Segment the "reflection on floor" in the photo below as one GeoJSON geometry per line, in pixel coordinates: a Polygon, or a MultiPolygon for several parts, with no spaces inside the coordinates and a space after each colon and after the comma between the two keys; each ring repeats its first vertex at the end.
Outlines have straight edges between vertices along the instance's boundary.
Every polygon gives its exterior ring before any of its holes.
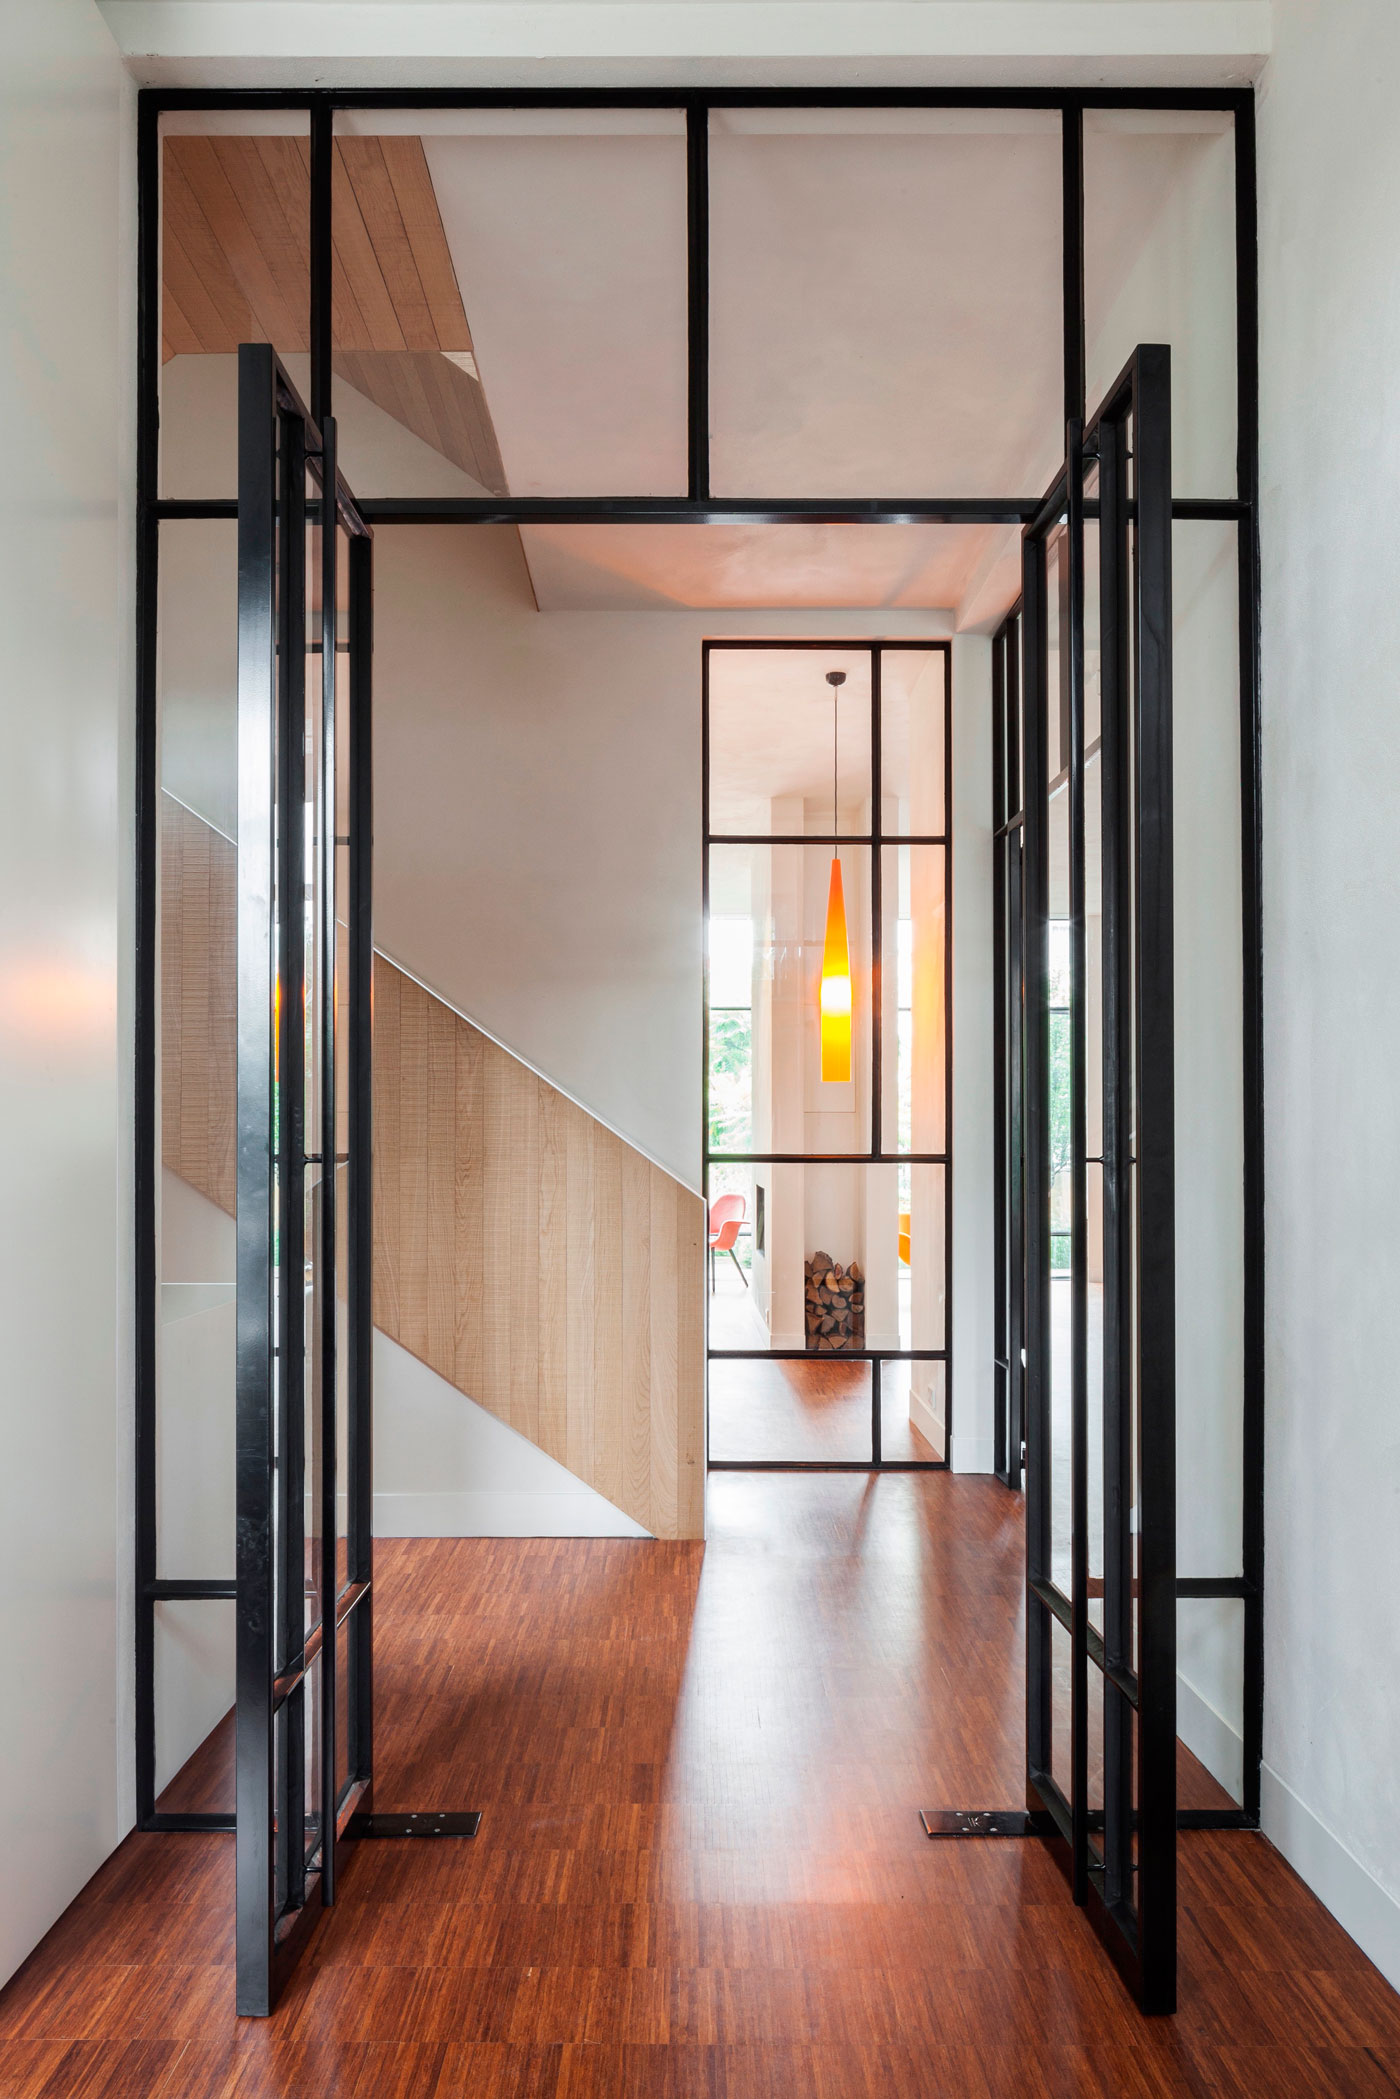
{"type": "MultiPolygon", "coordinates": [[[[709,1457],[719,1462],[869,1462],[873,1446],[871,1364],[816,1356],[809,1360],[713,1361],[709,1368],[709,1457]]],[[[881,1364],[881,1451],[884,1459],[925,1462],[941,1459],[944,1453],[910,1419],[911,1363],[893,1358],[881,1364]]],[[[717,1263],[709,1303],[709,1345],[716,1349],[768,1349],[769,1336],[733,1263],[723,1256],[717,1263]]]]}
{"type": "Polygon", "coordinates": [[[1181,1838],[1181,2013],[1149,2024],[1139,2018],[1048,1853],[1036,1841],[927,1842],[916,1820],[921,1805],[1015,1805],[1022,1799],[1022,1506],[989,1479],[932,1475],[715,1475],[708,1547],[623,1541],[396,1541],[377,1548],[378,1806],[480,1806],[477,1840],[366,1844],[273,2019],[233,2018],[233,1846],[226,1836],[129,1837],[0,1998],[0,2089],[9,2095],[130,2094],[135,2099],[693,2099],[890,2099],[1187,2095],[1392,2094],[1400,2080],[1400,2001],[1260,1836],[1194,1832],[1181,1838]]]}
{"type": "Polygon", "coordinates": [[[715,1348],[766,1349],[771,1344],[768,1328],[754,1307],[751,1293],[735,1265],[727,1255],[719,1255],[712,1265],[712,1286],[708,1297],[710,1346],[715,1348]]]}
{"type": "MultiPolygon", "coordinates": [[[[712,1461],[865,1462],[872,1457],[872,1366],[867,1362],[841,1362],[828,1356],[802,1360],[712,1361],[709,1367],[709,1454],[712,1461]]],[[[882,1455],[885,1459],[932,1461],[943,1455],[910,1421],[910,1364],[891,1360],[881,1364],[882,1455]]]]}

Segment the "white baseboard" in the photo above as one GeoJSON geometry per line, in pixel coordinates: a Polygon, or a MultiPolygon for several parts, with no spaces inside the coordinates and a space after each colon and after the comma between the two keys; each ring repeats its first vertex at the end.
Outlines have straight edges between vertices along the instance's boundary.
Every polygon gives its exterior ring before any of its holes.
{"type": "Polygon", "coordinates": [[[961,1435],[955,1432],[950,1442],[950,1469],[957,1473],[993,1473],[995,1469],[995,1448],[992,1442],[974,1435],[961,1435]]]}
{"type": "Polygon", "coordinates": [[[1267,1836],[1394,1988],[1400,1989],[1400,1904],[1268,1765],[1262,1771],[1262,1827],[1267,1836]]]}
{"type": "Polygon", "coordinates": [[[911,1388],[909,1398],[909,1419],[912,1427],[938,1452],[944,1450],[946,1425],[942,1416],[934,1411],[924,1396],[911,1388]]]}
{"type": "MultiPolygon", "coordinates": [[[[1261,1820],[1264,1833],[1389,1982],[1400,1990],[1400,1904],[1265,1762],[1261,1777],[1261,1820]]],[[[1178,1733],[1183,1742],[1235,1799],[1242,1798],[1243,1744],[1240,1735],[1184,1678],[1178,1676],[1178,1733]]]]}
{"type": "Polygon", "coordinates": [[[606,1537],[647,1538],[652,1534],[585,1488],[575,1493],[495,1490],[374,1494],[373,1531],[377,1537],[606,1537]]]}
{"type": "Polygon", "coordinates": [[[1244,1758],[1242,1737],[1231,1724],[1214,1709],[1179,1672],[1177,1682],[1177,1730],[1179,1738],[1237,1803],[1243,1799],[1244,1758]]]}

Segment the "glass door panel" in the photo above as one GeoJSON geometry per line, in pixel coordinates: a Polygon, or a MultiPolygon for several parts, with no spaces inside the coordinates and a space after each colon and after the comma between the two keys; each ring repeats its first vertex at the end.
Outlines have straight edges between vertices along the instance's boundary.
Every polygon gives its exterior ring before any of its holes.
{"type": "Polygon", "coordinates": [[[948,876],[949,651],[946,643],[790,642],[709,642],[704,657],[707,1184],[709,1212],[709,1461],[712,1466],[944,1466],[948,1450],[950,975],[948,876]]]}
{"type": "Polygon", "coordinates": [[[237,2003],[240,2014],[269,2012],[321,1909],[334,1900],[337,1844],[355,1807],[369,1805],[368,1269],[362,1250],[368,1214],[369,932],[367,739],[370,541],[336,469],[334,423],[316,430],[269,346],[239,349],[237,950],[237,1705],[237,2003]]]}
{"type": "Polygon", "coordinates": [[[1064,1841],[1072,1887],[1147,2011],[1175,2008],[1176,1590],[1171,640],[1170,352],[1141,347],[1090,427],[1070,424],[1066,464],[1024,540],[1024,1039],[1028,1802],[1034,1826],[1064,1841]]]}

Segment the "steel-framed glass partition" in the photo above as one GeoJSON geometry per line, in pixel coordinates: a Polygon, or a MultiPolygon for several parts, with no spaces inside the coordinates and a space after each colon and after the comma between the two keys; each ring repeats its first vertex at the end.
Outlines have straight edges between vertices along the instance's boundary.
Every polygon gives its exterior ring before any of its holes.
{"type": "Polygon", "coordinates": [[[1176,1357],[1170,353],[1163,347],[1142,347],[1090,426],[1072,420],[1065,469],[1025,537],[1022,625],[1025,673],[1025,1106],[1027,1633],[1027,1804],[1067,1845],[1070,1883],[1148,2011],[1176,2006],[1177,1656],[1176,1357]],[[1059,973],[1065,977],[1066,1055],[1058,1072],[1050,1033],[1059,973]],[[1086,620],[1086,513],[1091,509],[1098,546],[1096,604],[1086,620]],[[1055,1122],[1068,1120],[1063,1216],[1056,1218],[1055,1122]],[[1090,1331],[1091,1240],[1101,1246],[1101,1317],[1090,1331]],[[1068,1291],[1056,1283],[1057,1222],[1069,1240],[1068,1291]],[[1091,877],[1103,933],[1091,954],[1086,907],[1091,877]],[[1091,650],[1098,669],[1096,693],[1085,672],[1091,650]]]}
{"type": "Polygon", "coordinates": [[[706,1193],[715,1232],[721,1202],[746,1240],[736,1282],[721,1268],[709,1291],[708,1461],[713,1469],[935,1469],[947,1467],[951,1387],[952,1167],[951,645],[946,641],[833,641],[707,641],[703,657],[706,1193]],[[829,1077],[820,1052],[819,980],[833,864],[840,864],[850,963],[850,1055],[842,1077],[829,1077]]]}
{"type": "Polygon", "coordinates": [[[237,1017],[237,1999],[240,2013],[267,2013],[320,1908],[334,1901],[338,1849],[356,1812],[369,1808],[372,1719],[369,1294],[364,1262],[371,1243],[369,534],[337,469],[334,419],[316,429],[269,345],[239,351],[237,1017]]]}
{"type": "MultiPolygon", "coordinates": [[[[940,431],[918,405],[954,397],[927,384],[909,412],[925,450],[796,453],[761,446],[766,315],[819,296],[829,326],[830,256],[797,242],[798,277],[769,280],[747,318],[735,299],[768,255],[786,254],[781,183],[769,186],[762,218],[744,212],[744,184],[789,134],[811,133],[817,169],[835,170],[832,134],[864,110],[871,134],[988,131],[988,169],[1012,132],[1051,214],[1036,256],[1049,267],[1053,315],[1014,339],[1051,346],[1054,378],[1031,438],[1058,459],[1065,425],[1103,394],[1136,341],[1170,340],[1184,412],[1176,415],[1175,527],[1228,536],[1213,573],[1233,594],[1238,723],[1243,1261],[1239,1570],[1227,1599],[1244,1623],[1243,1816],[1257,1819],[1262,1703],[1263,1184],[1259,903],[1256,199],[1252,94],[1190,90],[354,90],[245,92],[143,90],[138,105],[140,183],[137,611],[136,1382],[137,1798],[143,1828],[230,1827],[234,1802],[215,1787],[170,1797],[163,1785],[230,1701],[233,1639],[233,1208],[230,1119],[208,1111],[229,1085],[234,1050],[228,915],[201,904],[172,914],[162,894],[217,898],[234,845],[236,801],[227,742],[212,769],[195,729],[213,720],[204,700],[230,666],[201,664],[186,609],[200,605],[200,635],[234,635],[237,474],[217,360],[247,341],[270,341],[322,426],[337,404],[392,401],[470,464],[474,493],[379,474],[371,450],[354,472],[367,524],[950,524],[1020,529],[1040,513],[1041,471],[947,470],[940,431]],[[517,435],[495,445],[478,367],[440,268],[420,281],[435,292],[407,330],[354,274],[366,255],[358,195],[395,193],[416,228],[425,170],[447,204],[443,136],[576,131],[611,111],[614,134],[645,137],[657,180],[623,180],[623,194],[648,213],[654,329],[632,327],[633,306],[608,296],[624,425],[606,417],[595,461],[569,484],[517,466],[517,435]],[[1206,226],[1194,304],[1173,309],[1165,288],[1185,280],[1156,250],[1123,273],[1133,198],[1175,180],[1192,238],[1206,226]],[[192,1464],[224,1480],[206,1521],[161,1484],[189,1478],[192,1464]],[[649,455],[616,445],[652,407],[677,437],[649,455]],[[212,1044],[206,1082],[171,1056],[173,982],[182,1040],[212,1044]],[[226,1429],[226,1447],[170,1395],[194,1390],[196,1373],[226,1429]],[[664,367],[636,374],[631,347],[675,336],[664,367]],[[195,925],[218,966],[191,973],[182,925],[195,925]],[[215,299],[200,303],[201,258],[219,280],[215,299]],[[429,371],[442,384],[425,407],[420,383],[429,371]]],[[[829,437],[878,377],[859,339],[842,352],[846,391],[834,402],[823,382],[807,403],[829,437]]],[[[572,344],[544,315],[531,320],[532,345],[572,344]]],[[[1015,1384],[1009,1301],[996,1352],[1015,1384]]],[[[997,1453],[1004,1478],[1014,1478],[1014,1430],[997,1453]]],[[[906,311],[917,344],[947,339],[906,311]]],[[[545,372],[536,399],[569,405],[545,372]]]]}

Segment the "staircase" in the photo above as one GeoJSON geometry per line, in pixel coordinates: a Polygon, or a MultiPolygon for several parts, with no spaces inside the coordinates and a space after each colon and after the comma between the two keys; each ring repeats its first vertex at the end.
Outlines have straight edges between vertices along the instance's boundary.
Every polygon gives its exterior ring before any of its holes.
{"type": "MultiPolygon", "coordinates": [[[[660,1539],[704,1536],[704,1206],[693,1194],[383,956],[375,958],[375,1323],[392,1339],[660,1539]]],[[[233,1210],[235,859],[232,845],[180,804],[162,797],[162,1131],[164,1164],[229,1213],[233,1210]]]]}

